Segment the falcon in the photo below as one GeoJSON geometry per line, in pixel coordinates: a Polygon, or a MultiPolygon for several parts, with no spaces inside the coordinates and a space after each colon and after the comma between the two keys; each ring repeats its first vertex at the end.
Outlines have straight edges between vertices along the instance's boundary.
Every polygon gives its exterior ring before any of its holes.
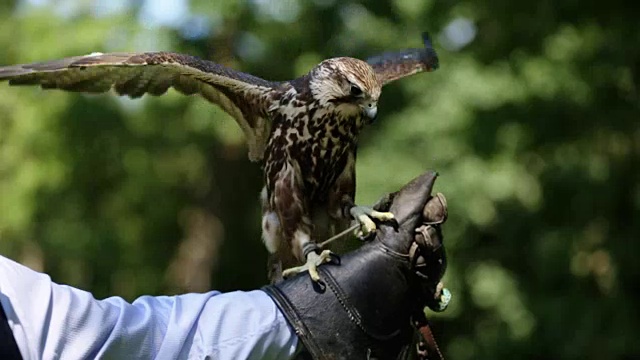
{"type": "Polygon", "coordinates": [[[331,251],[320,249],[316,242],[346,228],[352,219],[360,223],[360,234],[365,236],[376,229],[376,221],[393,221],[393,214],[355,205],[355,166],[358,138],[362,128],[376,118],[381,88],[388,83],[413,74],[432,71],[438,68],[438,58],[426,32],[423,36],[424,48],[387,52],[364,61],[349,57],[330,58],[314,66],[308,73],[290,81],[270,81],[192,56],[173,52],[117,53],[97,53],[37,63],[0,67],[0,81],[8,81],[10,85],[38,85],[45,89],[59,89],[72,92],[103,93],[113,88],[118,95],[138,98],[146,94],[160,96],[172,88],[185,95],[197,94],[222,109],[237,121],[246,138],[250,160],[263,163],[264,186],[260,196],[262,208],[262,236],[273,267],[269,275],[271,282],[307,270],[314,281],[319,281],[317,266],[331,260],[331,251]]]}

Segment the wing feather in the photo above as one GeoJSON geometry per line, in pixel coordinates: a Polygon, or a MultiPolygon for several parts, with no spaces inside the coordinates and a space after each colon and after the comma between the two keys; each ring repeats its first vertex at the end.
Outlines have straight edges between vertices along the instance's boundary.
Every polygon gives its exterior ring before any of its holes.
{"type": "Polygon", "coordinates": [[[10,85],[39,85],[44,89],[59,89],[67,91],[93,93],[103,93],[114,89],[118,95],[138,98],[146,94],[157,96],[164,94],[171,87],[186,95],[199,94],[208,101],[219,106],[236,120],[246,135],[249,148],[249,158],[255,162],[262,159],[271,125],[268,119],[268,110],[275,100],[277,89],[281,83],[267,81],[263,79],[225,67],[219,64],[188,55],[166,52],[151,52],[147,53],[96,53],[37,63],[0,67],[0,81],[8,81],[10,85]]]}
{"type": "Polygon", "coordinates": [[[422,35],[425,48],[419,49],[409,49],[393,52],[388,52],[375,56],[371,57],[366,60],[373,68],[381,84],[385,85],[398,79],[422,72],[430,72],[436,70],[439,66],[439,62],[436,51],[433,48],[429,34],[425,32],[422,35]]]}

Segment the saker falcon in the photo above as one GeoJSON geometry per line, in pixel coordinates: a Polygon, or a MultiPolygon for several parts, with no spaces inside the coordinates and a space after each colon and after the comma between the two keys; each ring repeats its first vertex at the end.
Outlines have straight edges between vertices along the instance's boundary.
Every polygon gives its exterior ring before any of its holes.
{"type": "Polygon", "coordinates": [[[396,80],[416,73],[433,71],[438,68],[438,59],[428,36],[423,34],[424,48],[385,53],[364,61],[348,57],[333,58],[322,61],[306,74],[294,80],[279,82],[270,81],[192,56],[169,52],[119,53],[97,53],[37,63],[0,67],[0,81],[8,81],[10,85],[39,85],[44,89],[58,89],[75,92],[102,93],[114,88],[117,94],[137,98],[145,94],[162,95],[171,87],[186,95],[197,94],[220,107],[237,121],[246,136],[250,160],[263,162],[265,184],[261,194],[263,240],[271,256],[270,280],[274,282],[284,276],[308,270],[314,282],[320,278],[315,267],[331,258],[328,250],[320,251],[315,242],[346,228],[352,218],[361,223],[361,233],[365,235],[376,229],[374,220],[387,221],[394,219],[392,214],[377,212],[370,208],[355,205],[355,166],[357,142],[361,129],[375,118],[382,86],[396,80]]]}

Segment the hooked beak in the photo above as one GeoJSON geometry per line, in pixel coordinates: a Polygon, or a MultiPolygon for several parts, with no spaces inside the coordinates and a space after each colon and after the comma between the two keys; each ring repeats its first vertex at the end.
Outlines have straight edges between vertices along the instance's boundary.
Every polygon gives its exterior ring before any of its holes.
{"type": "Polygon", "coordinates": [[[363,110],[365,114],[371,121],[375,120],[375,119],[377,115],[377,106],[373,104],[369,104],[363,107],[363,110]]]}

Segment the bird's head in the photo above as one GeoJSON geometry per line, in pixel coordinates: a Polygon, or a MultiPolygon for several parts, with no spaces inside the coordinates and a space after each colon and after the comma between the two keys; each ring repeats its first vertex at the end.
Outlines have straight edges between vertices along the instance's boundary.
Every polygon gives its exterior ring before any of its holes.
{"type": "Polygon", "coordinates": [[[349,115],[362,114],[371,120],[377,116],[377,105],[381,90],[381,86],[372,67],[365,62],[354,58],[341,57],[326,60],[317,65],[310,73],[310,88],[313,98],[322,106],[335,107],[337,111],[349,115]]]}

